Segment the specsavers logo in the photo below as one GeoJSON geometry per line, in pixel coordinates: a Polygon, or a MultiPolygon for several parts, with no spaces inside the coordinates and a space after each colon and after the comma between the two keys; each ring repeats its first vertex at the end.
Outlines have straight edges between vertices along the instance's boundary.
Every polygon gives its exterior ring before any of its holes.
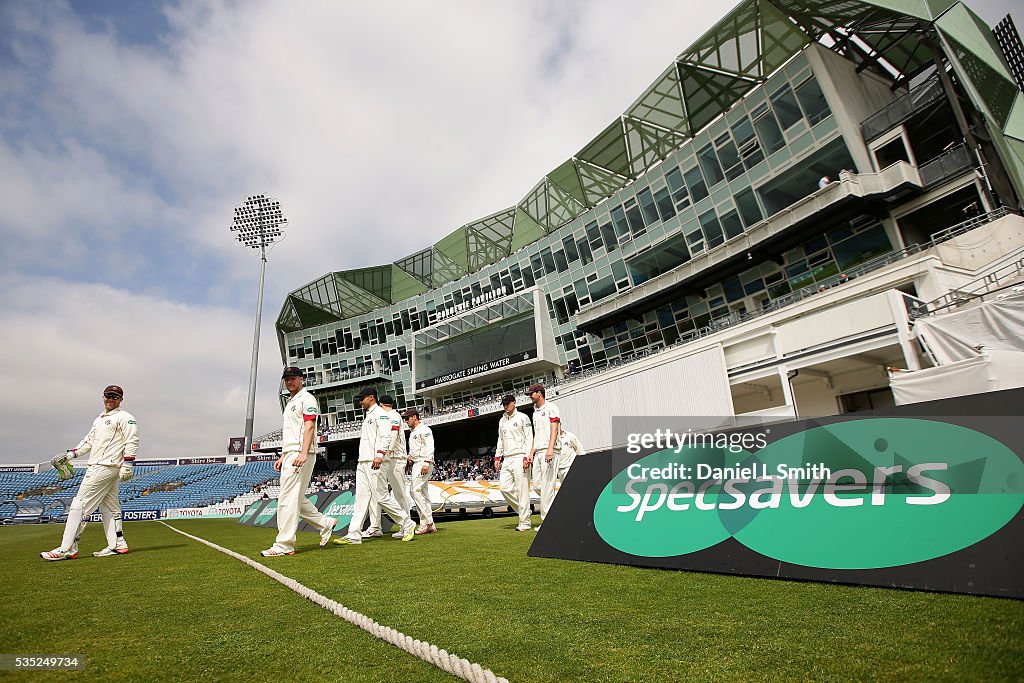
{"type": "Polygon", "coordinates": [[[970,546],[996,532],[1014,517],[1024,504],[1024,465],[1015,453],[999,441],[968,428],[934,420],[881,418],[843,422],[811,429],[767,445],[755,454],[728,448],[687,446],[659,451],[630,465],[613,479],[600,494],[594,510],[595,528],[606,543],[623,552],[644,557],[678,556],[708,548],[730,537],[762,555],[792,564],[829,569],[862,569],[898,566],[936,558],[970,546]]]}
{"type": "Polygon", "coordinates": [[[342,529],[348,525],[353,514],[354,506],[354,495],[347,491],[342,493],[329,504],[322,512],[327,516],[336,518],[337,522],[335,526],[335,530],[342,529]]]}

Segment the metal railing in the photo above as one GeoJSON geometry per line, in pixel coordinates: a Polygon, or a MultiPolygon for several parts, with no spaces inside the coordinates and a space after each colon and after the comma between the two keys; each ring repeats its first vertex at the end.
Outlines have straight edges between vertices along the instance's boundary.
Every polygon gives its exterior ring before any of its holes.
{"type": "Polygon", "coordinates": [[[1016,212],[1001,206],[994,211],[971,218],[937,232],[925,243],[911,245],[906,248],[884,254],[813,285],[802,288],[766,304],[759,310],[740,313],[733,313],[713,319],[706,325],[682,336],[672,344],[659,350],[647,350],[619,358],[606,366],[586,370],[571,376],[568,381],[583,379],[623,365],[702,338],[774,312],[885,267],[908,257],[927,251],[940,244],[970,231],[982,225],[1016,212]]]}
{"type": "Polygon", "coordinates": [[[936,75],[861,122],[861,131],[865,142],[869,142],[909,118],[918,111],[936,101],[944,96],[942,85],[937,75],[936,75]]]}
{"type": "Polygon", "coordinates": [[[919,167],[919,172],[923,185],[927,187],[946,180],[962,173],[973,166],[970,151],[965,144],[961,144],[926,162],[919,167]]]}
{"type": "Polygon", "coordinates": [[[1012,287],[1019,283],[1007,281],[1024,276],[1024,256],[961,287],[953,290],[929,302],[909,307],[908,312],[912,320],[953,309],[970,302],[1012,287]]]}

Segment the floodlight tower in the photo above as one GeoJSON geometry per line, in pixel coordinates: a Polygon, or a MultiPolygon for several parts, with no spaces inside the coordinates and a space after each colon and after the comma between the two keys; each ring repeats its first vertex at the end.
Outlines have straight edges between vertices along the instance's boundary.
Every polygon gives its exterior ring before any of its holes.
{"type": "Polygon", "coordinates": [[[258,294],[245,427],[245,454],[251,453],[254,419],[254,410],[264,281],[267,248],[283,237],[287,221],[282,212],[280,202],[265,195],[260,194],[248,197],[245,202],[234,209],[234,222],[230,229],[234,232],[239,243],[252,249],[259,249],[261,262],[258,294]]]}

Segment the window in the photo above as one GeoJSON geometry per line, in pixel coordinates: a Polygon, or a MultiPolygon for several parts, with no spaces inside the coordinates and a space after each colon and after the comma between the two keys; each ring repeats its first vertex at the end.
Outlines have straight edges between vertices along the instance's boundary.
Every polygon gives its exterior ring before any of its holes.
{"type": "Polygon", "coordinates": [[[676,211],[667,188],[662,188],[654,194],[655,203],[662,221],[666,221],[675,216],[676,211]]]}
{"type": "Polygon", "coordinates": [[[724,179],[724,175],[721,168],[717,155],[711,145],[707,145],[697,153],[698,161],[709,186],[713,187],[724,179]]]}
{"type": "Polygon", "coordinates": [[[741,217],[744,224],[748,228],[762,220],[763,216],[755,194],[752,190],[748,188],[736,194],[735,199],[741,217]]]}
{"type": "Polygon", "coordinates": [[[571,263],[577,261],[580,257],[575,244],[572,234],[562,239],[563,246],[568,262],[571,263]]]}
{"type": "Polygon", "coordinates": [[[754,127],[767,156],[785,147],[785,141],[774,114],[767,104],[757,106],[752,114],[754,121],[754,127]]]}
{"type": "Polygon", "coordinates": [[[771,95],[771,101],[779,122],[783,130],[787,130],[792,126],[799,122],[803,117],[792,90],[787,83],[771,95]]]}
{"type": "Polygon", "coordinates": [[[592,250],[597,250],[603,246],[600,230],[596,221],[594,221],[586,225],[585,230],[592,250]]]}
{"type": "Polygon", "coordinates": [[[723,243],[724,239],[721,226],[717,216],[713,210],[709,210],[698,217],[702,228],[707,239],[708,249],[713,248],[723,243]]]}
{"type": "Polygon", "coordinates": [[[820,88],[815,79],[811,78],[796,87],[796,97],[806,117],[812,126],[831,115],[828,104],[820,88]]]}
{"type": "Polygon", "coordinates": [[[581,261],[581,265],[585,266],[593,261],[591,247],[587,240],[586,236],[578,238],[577,247],[581,261]]]}
{"type": "Polygon", "coordinates": [[[565,256],[564,252],[561,250],[556,250],[553,254],[557,270],[560,273],[565,272],[568,268],[568,263],[565,256]]]}
{"type": "Polygon", "coordinates": [[[618,240],[614,230],[610,222],[606,222],[601,225],[600,228],[604,243],[608,252],[612,252],[618,248],[618,240]]]}
{"type": "Polygon", "coordinates": [[[646,233],[646,226],[644,222],[643,217],[639,208],[634,200],[630,200],[625,204],[626,210],[626,217],[631,233],[629,239],[639,237],[646,233]]]}
{"type": "Polygon", "coordinates": [[[709,195],[708,190],[699,167],[695,166],[684,172],[684,179],[690,191],[693,202],[698,202],[709,195]]]}
{"type": "Polygon", "coordinates": [[[616,241],[623,242],[630,240],[630,232],[629,225],[626,220],[625,212],[622,206],[616,206],[611,211],[612,221],[615,227],[616,241]]]}
{"type": "Polygon", "coordinates": [[[658,222],[660,218],[658,211],[655,205],[655,201],[649,189],[643,189],[637,196],[644,221],[648,226],[658,222]]]}
{"type": "Polygon", "coordinates": [[[545,248],[541,251],[540,258],[544,267],[544,274],[549,275],[556,272],[556,265],[550,248],[545,248]]]}
{"type": "Polygon", "coordinates": [[[745,117],[731,128],[740,155],[742,159],[744,168],[748,170],[763,160],[764,156],[750,120],[745,117]]]}
{"type": "Polygon", "coordinates": [[[681,210],[690,204],[689,192],[685,183],[680,169],[677,167],[671,170],[666,176],[666,178],[672,199],[676,207],[681,210]]]}
{"type": "Polygon", "coordinates": [[[715,145],[721,165],[725,170],[725,175],[727,179],[734,180],[743,174],[744,170],[742,166],[738,151],[730,136],[727,132],[715,140],[715,145]]]}
{"type": "Polygon", "coordinates": [[[743,233],[743,226],[738,215],[736,210],[731,210],[721,216],[721,223],[727,239],[730,239],[743,233]]]}

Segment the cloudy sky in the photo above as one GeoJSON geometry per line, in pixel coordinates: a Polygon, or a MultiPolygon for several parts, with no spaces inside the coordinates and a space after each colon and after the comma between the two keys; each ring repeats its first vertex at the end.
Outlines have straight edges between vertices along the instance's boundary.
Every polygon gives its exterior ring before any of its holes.
{"type": "MultiPolygon", "coordinates": [[[[39,462],[75,444],[101,409],[100,390],[110,382],[126,387],[125,407],[140,419],[143,457],[223,455],[229,437],[243,433],[259,262],[228,233],[234,206],[260,191],[279,197],[290,221],[287,238],[271,251],[267,273],[256,418],[256,436],[280,426],[276,392],[281,365],[273,324],[287,292],[329,271],[388,263],[429,244],[460,225],[517,203],[543,175],[577,151],[628,106],[667,64],[736,3],[669,0],[512,1],[444,0],[429,3],[269,2],[82,0],[67,2],[0,0],[0,377],[0,462],[39,462]]],[[[1001,18],[1014,3],[992,0],[970,3],[990,24],[1001,18]]]]}

